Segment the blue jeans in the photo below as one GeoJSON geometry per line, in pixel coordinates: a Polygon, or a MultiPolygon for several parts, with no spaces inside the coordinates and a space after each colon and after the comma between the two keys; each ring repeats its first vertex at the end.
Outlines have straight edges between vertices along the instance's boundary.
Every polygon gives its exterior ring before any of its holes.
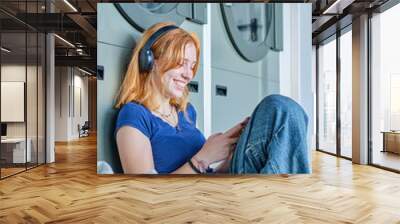
{"type": "Polygon", "coordinates": [[[279,95],[271,95],[264,98],[258,105],[251,116],[249,122],[242,133],[239,139],[230,164],[230,173],[237,174],[251,173],[274,174],[287,174],[310,173],[307,135],[308,117],[302,107],[290,98],[279,95]]]}

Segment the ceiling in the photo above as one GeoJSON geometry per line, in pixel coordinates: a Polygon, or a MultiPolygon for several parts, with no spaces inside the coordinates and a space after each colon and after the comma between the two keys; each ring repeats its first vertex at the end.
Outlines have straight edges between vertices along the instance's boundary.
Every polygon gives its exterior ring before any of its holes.
{"type": "Polygon", "coordinates": [[[36,53],[36,38],[34,42],[32,38],[36,37],[37,32],[41,33],[46,32],[54,32],[57,36],[55,40],[56,65],[85,67],[89,70],[95,71],[96,65],[96,37],[97,17],[96,6],[99,0],[48,0],[47,9],[45,0],[29,0],[25,1],[11,0],[0,0],[0,22],[2,33],[2,45],[13,51],[7,54],[8,58],[24,58],[24,54],[29,58],[36,53]],[[29,34],[25,37],[25,32],[29,34]],[[35,35],[29,33],[34,32],[35,35]]]}
{"type": "Polygon", "coordinates": [[[309,0],[308,3],[312,3],[312,32],[313,44],[319,43],[323,40],[336,33],[336,31],[342,29],[347,26],[351,24],[353,18],[370,11],[373,11],[387,2],[389,0],[309,0]]]}

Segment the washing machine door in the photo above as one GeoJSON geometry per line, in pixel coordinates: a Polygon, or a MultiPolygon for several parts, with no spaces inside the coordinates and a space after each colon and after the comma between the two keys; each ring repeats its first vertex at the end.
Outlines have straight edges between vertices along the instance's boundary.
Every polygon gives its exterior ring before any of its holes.
{"type": "Polygon", "coordinates": [[[182,24],[186,17],[190,17],[192,8],[192,5],[189,3],[134,3],[136,4],[128,3],[114,3],[116,7],[123,17],[133,26],[138,30],[142,32],[151,26],[156,23],[168,21],[169,22],[174,22],[178,26],[182,24]]]}
{"type": "Polygon", "coordinates": [[[220,3],[224,24],[230,39],[234,47],[240,56],[247,61],[254,62],[263,58],[267,53],[271,49],[279,50],[277,46],[277,40],[283,35],[277,35],[280,31],[281,26],[277,25],[282,15],[280,8],[277,4],[253,3],[220,3]]]}

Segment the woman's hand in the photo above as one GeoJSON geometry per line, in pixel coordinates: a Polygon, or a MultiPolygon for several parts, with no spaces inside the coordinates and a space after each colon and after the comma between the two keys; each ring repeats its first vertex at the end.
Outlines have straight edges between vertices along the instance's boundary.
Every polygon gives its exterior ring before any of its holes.
{"type": "Polygon", "coordinates": [[[225,173],[229,172],[230,165],[233,155],[233,150],[229,155],[227,159],[226,159],[220,164],[215,168],[215,171],[218,173],[225,173]]]}
{"type": "Polygon", "coordinates": [[[220,161],[227,158],[233,148],[234,144],[238,141],[238,137],[232,137],[229,135],[225,133],[218,133],[211,135],[207,140],[199,152],[195,155],[195,160],[200,161],[207,167],[212,163],[220,161]]]}
{"type": "Polygon", "coordinates": [[[224,133],[217,133],[210,136],[205,143],[200,151],[195,155],[195,159],[202,162],[207,167],[212,163],[227,159],[235,148],[236,144],[243,129],[249,121],[249,117],[248,117],[224,133]]]}

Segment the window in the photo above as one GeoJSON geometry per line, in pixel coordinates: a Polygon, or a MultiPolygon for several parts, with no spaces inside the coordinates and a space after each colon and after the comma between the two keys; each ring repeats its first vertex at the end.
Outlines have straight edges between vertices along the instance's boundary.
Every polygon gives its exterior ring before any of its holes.
{"type": "MultiPolygon", "coordinates": [[[[0,108],[1,114],[6,115],[1,118],[2,130],[2,140],[0,146],[0,178],[4,178],[11,175],[18,173],[45,163],[45,60],[46,56],[45,47],[45,34],[31,27],[27,26],[22,22],[0,11],[0,16],[3,21],[0,25],[0,42],[1,50],[0,65],[1,99],[7,99],[2,101],[0,108]],[[14,96],[15,101],[10,100],[10,95],[14,96]],[[15,110],[9,108],[19,108],[15,110]]],[[[46,3],[42,1],[27,2],[25,1],[15,2],[9,1],[0,3],[0,6],[7,6],[18,9],[18,13],[39,13],[43,11],[41,6],[46,3]]]]}
{"type": "Polygon", "coordinates": [[[340,152],[341,156],[352,158],[352,34],[351,29],[347,32],[346,32],[340,36],[340,123],[340,152]]]}
{"type": "Polygon", "coordinates": [[[400,72],[400,66],[398,53],[400,52],[400,34],[396,28],[400,19],[400,4],[399,4],[379,14],[374,15],[371,19],[371,53],[372,66],[371,77],[371,100],[370,98],[371,110],[370,112],[371,120],[372,156],[372,164],[389,168],[391,169],[400,170],[400,72]]]}
{"type": "Polygon", "coordinates": [[[321,150],[332,153],[336,153],[336,92],[336,75],[336,40],[334,39],[323,45],[320,45],[318,49],[318,93],[318,114],[319,118],[318,127],[318,149],[321,150]]]}

